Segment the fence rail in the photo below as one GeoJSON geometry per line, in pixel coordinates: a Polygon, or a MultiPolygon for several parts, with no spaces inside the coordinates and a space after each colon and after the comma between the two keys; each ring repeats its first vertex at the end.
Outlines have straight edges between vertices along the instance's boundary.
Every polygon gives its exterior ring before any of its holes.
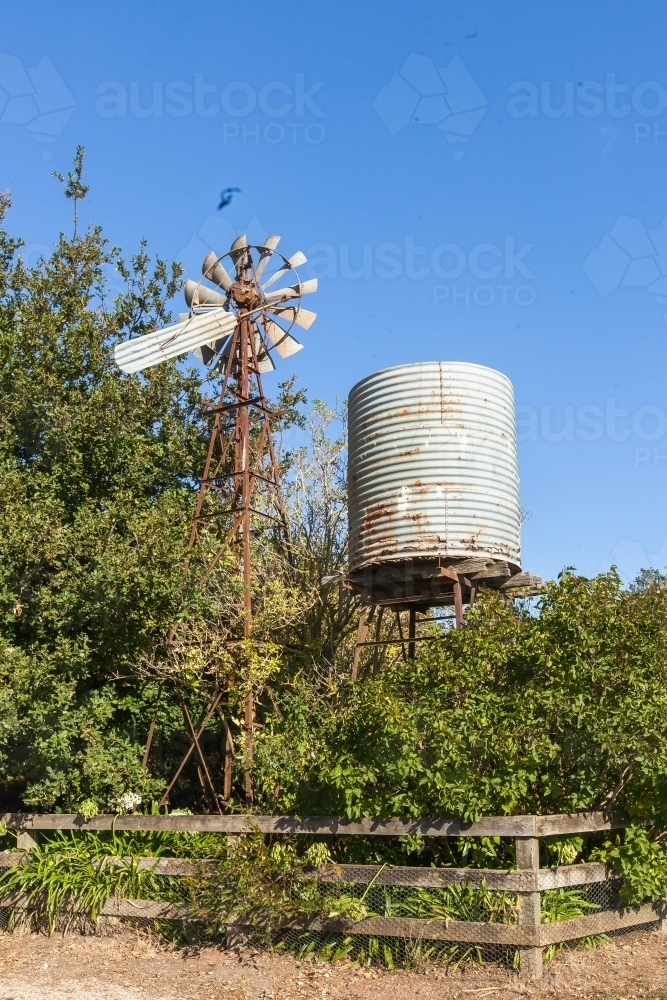
{"type": "Polygon", "coordinates": [[[272,816],[248,814],[216,815],[99,815],[88,819],[76,814],[45,814],[11,813],[0,814],[0,821],[11,830],[79,830],[102,831],[109,830],[207,832],[242,834],[257,830],[265,834],[281,834],[379,836],[392,837],[410,835],[430,837],[483,837],[496,836],[510,838],[522,837],[539,838],[620,829],[628,825],[627,817],[620,814],[607,815],[600,812],[538,816],[489,817],[467,823],[456,819],[438,818],[404,819],[399,818],[351,820],[345,817],[329,816],[272,816]]]}
{"type": "MultiPolygon", "coordinates": [[[[542,976],[542,949],[554,944],[655,923],[667,931],[667,916],[663,902],[636,907],[618,907],[555,923],[541,923],[541,893],[549,890],[605,883],[618,877],[611,869],[599,863],[584,863],[545,869],[539,866],[539,839],[544,837],[614,830],[626,827],[630,821],[621,814],[586,813],[542,816],[487,817],[471,823],[446,818],[350,820],[344,817],[235,815],[97,816],[89,819],[73,814],[5,813],[0,818],[7,828],[16,832],[19,850],[0,853],[0,869],[22,864],[36,843],[36,833],[47,830],[216,832],[237,835],[250,833],[394,837],[417,833],[425,837],[471,837],[498,836],[516,840],[516,869],[428,868],[333,864],[305,870],[303,877],[333,883],[435,888],[458,884],[516,893],[519,900],[518,924],[371,916],[358,920],[340,917],[277,922],[272,929],[404,938],[413,941],[461,942],[466,944],[515,946],[519,949],[521,973],[532,979],[542,976]]],[[[101,911],[102,916],[156,920],[201,920],[189,906],[146,900],[110,899],[101,911]]],[[[140,870],[152,868],[157,876],[205,876],[211,862],[162,857],[134,858],[140,870]]],[[[235,942],[252,928],[241,916],[228,923],[228,942],[235,942]]],[[[107,864],[122,864],[130,859],[109,858],[107,864]]],[[[4,898],[3,905],[20,905],[20,901],[4,898]]]]}

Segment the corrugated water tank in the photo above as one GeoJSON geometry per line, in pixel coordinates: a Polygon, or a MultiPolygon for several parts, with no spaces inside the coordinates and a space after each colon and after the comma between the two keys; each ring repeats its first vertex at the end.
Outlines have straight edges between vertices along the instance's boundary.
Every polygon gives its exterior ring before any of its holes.
{"type": "Polygon", "coordinates": [[[520,571],[520,503],[513,387],[509,379],[498,371],[477,364],[457,362],[426,362],[390,367],[367,376],[352,388],[349,399],[349,441],[348,496],[350,539],[350,580],[392,580],[391,568],[399,569],[403,580],[412,565],[417,575],[429,574],[428,567],[451,566],[491,579],[504,579],[520,571]]]}

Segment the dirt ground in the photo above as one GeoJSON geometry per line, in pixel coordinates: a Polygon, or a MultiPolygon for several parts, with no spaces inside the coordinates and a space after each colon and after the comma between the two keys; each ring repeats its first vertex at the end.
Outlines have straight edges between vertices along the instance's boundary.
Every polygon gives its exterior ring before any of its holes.
{"type": "Polygon", "coordinates": [[[517,1000],[521,995],[535,1000],[600,998],[606,1000],[667,999],[667,936],[651,933],[626,935],[594,950],[574,949],[562,952],[547,966],[541,984],[525,983],[517,974],[492,966],[469,965],[456,970],[432,969],[422,972],[363,971],[352,965],[300,962],[288,957],[251,950],[229,951],[210,948],[195,951],[162,946],[145,936],[87,937],[72,934],[47,936],[28,934],[0,934],[0,1000],[162,1000],[364,1000],[517,1000]]]}

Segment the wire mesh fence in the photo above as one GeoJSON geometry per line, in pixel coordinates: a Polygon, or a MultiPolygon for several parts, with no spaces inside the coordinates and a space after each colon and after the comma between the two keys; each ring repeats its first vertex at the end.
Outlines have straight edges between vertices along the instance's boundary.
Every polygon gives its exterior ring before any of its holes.
{"type": "MultiPolygon", "coordinates": [[[[471,886],[465,883],[425,889],[413,886],[323,882],[315,888],[321,913],[333,919],[346,912],[361,920],[374,916],[390,918],[410,916],[419,918],[419,932],[407,935],[337,931],[301,926],[296,920],[271,932],[267,927],[255,927],[250,923],[234,926],[234,943],[269,944],[302,959],[308,957],[331,962],[343,960],[389,968],[417,968],[426,964],[457,966],[463,962],[492,963],[513,969],[520,965],[521,948],[503,943],[481,943],[478,939],[480,924],[519,928],[520,897],[517,893],[490,890],[485,886],[471,886]],[[466,936],[465,925],[469,926],[469,940],[442,941],[440,929],[455,921],[458,935],[466,936]]],[[[586,932],[565,940],[547,944],[542,951],[542,959],[548,963],[560,950],[577,947],[592,948],[608,942],[614,937],[660,928],[660,921],[655,917],[640,924],[608,930],[609,917],[624,911],[620,894],[622,879],[612,878],[595,884],[547,890],[539,893],[542,924],[556,925],[586,917],[586,932]]],[[[401,871],[392,869],[392,879],[401,871]]]]}
{"type": "Polygon", "coordinates": [[[518,966],[518,950],[510,946],[451,943],[431,940],[426,937],[404,938],[382,935],[368,935],[301,931],[297,929],[288,929],[280,932],[274,942],[274,946],[286,951],[302,960],[310,956],[320,961],[350,961],[369,966],[378,965],[390,969],[416,969],[429,964],[457,966],[466,961],[496,963],[507,967],[518,966]]]}
{"type": "MultiPolygon", "coordinates": [[[[454,820],[365,820],[352,823],[337,817],[253,817],[251,826],[245,817],[125,817],[129,829],[215,830],[226,837],[232,859],[244,832],[265,837],[288,833],[395,837],[415,823],[426,837],[497,836],[516,841],[516,869],[412,868],[389,865],[328,864],[292,875],[267,907],[253,910],[241,896],[235,914],[218,909],[212,868],[219,862],[182,857],[117,857],[100,866],[101,873],[130,863],[137,875],[150,867],[152,882],[131,882],[141,899],[124,898],[128,890],[116,888],[95,920],[79,909],[59,912],[56,929],[110,935],[131,930],[184,944],[219,943],[268,946],[296,956],[334,962],[343,960],[393,969],[480,962],[518,968],[531,977],[562,948],[595,946],[617,936],[642,930],[663,928],[661,908],[651,904],[629,909],[622,903],[622,881],[597,861],[540,869],[539,837],[622,828],[626,820],[595,814],[547,817],[490,817],[466,826],[454,820]],[[207,896],[207,905],[199,906],[201,892],[207,896]]],[[[6,895],[0,913],[0,930],[39,924],[39,914],[17,903],[12,913],[6,895]]],[[[78,829],[78,817],[53,817],[30,819],[10,817],[19,829],[78,829]]],[[[22,866],[36,843],[29,836],[21,846],[26,853],[0,859],[0,867],[22,866]]],[[[108,818],[98,820],[102,830],[108,818]]]]}
{"type": "MultiPolygon", "coordinates": [[[[482,879],[470,884],[461,869],[462,881],[442,885],[414,886],[415,870],[366,866],[347,866],[343,880],[330,870],[295,880],[287,907],[292,916],[288,921],[249,913],[237,915],[229,925],[211,915],[207,918],[198,909],[184,880],[163,876],[168,902],[110,899],[96,920],[80,910],[62,911],[53,929],[108,936],[133,930],[177,943],[246,944],[275,948],[301,959],[308,957],[322,961],[346,961],[389,968],[417,968],[426,964],[457,965],[463,962],[493,963],[508,967],[518,967],[521,953],[517,944],[478,940],[480,926],[519,929],[520,893],[489,889],[482,879]],[[469,940],[447,940],[447,928],[454,925],[464,938],[469,927],[469,940]],[[377,917],[375,932],[356,930],[355,925],[377,917]],[[348,924],[344,929],[330,928],[336,921],[348,924]],[[392,884],[383,884],[380,877],[384,871],[392,884]],[[393,926],[389,933],[382,933],[383,923],[393,926]],[[400,933],[405,922],[410,925],[409,933],[400,933]]],[[[633,927],[608,928],[608,915],[622,911],[622,878],[611,878],[589,884],[547,890],[540,893],[541,924],[556,925],[586,917],[586,931],[567,941],[546,944],[542,958],[548,962],[562,947],[592,947],[633,931],[655,929],[661,925],[657,915],[633,927]]],[[[0,907],[0,930],[45,929],[46,922],[20,905],[0,907]]],[[[424,869],[424,879],[438,874],[436,869],[424,869]]]]}

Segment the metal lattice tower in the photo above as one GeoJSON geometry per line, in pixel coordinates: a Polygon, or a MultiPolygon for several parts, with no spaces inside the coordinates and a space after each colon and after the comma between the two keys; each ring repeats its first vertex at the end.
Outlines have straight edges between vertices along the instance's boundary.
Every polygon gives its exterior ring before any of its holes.
{"type": "MultiPolygon", "coordinates": [[[[269,236],[263,245],[249,245],[242,235],[221,258],[213,250],[204,261],[201,280],[185,282],[185,298],[191,312],[179,318],[179,323],[118,345],[115,358],[121,370],[132,374],[190,351],[223,380],[217,405],[210,406],[214,419],[189,538],[190,554],[196,549],[203,562],[205,580],[231,545],[237,550],[243,583],[243,638],[252,636],[252,561],[251,534],[253,518],[264,513],[252,506],[258,488],[271,490],[286,525],[271,423],[279,417],[263,393],[262,374],[274,370],[273,352],[286,359],[304,346],[290,333],[295,324],[307,330],[317,315],[302,307],[301,296],[316,291],[317,279],[300,282],[295,269],[307,261],[300,251],[288,259],[276,250],[280,237],[269,236]],[[214,519],[218,537],[214,551],[206,555],[203,541],[214,519]],[[296,279],[291,285],[273,289],[272,285],[288,274],[296,279]],[[262,281],[267,268],[271,276],[262,281]]],[[[199,740],[217,708],[223,693],[218,689],[209,703],[197,728],[180,693],[181,706],[192,743],[163,796],[163,804],[192,753],[196,751],[201,784],[220,812],[220,805],[199,740]]],[[[249,686],[245,701],[244,725],[246,740],[245,773],[245,802],[253,802],[252,769],[255,720],[253,693],[249,686]]],[[[226,755],[223,799],[231,793],[231,767],[226,755]]],[[[146,764],[154,727],[152,722],[144,758],[146,764]]],[[[168,640],[173,644],[178,626],[174,626],[168,640]]]]}

